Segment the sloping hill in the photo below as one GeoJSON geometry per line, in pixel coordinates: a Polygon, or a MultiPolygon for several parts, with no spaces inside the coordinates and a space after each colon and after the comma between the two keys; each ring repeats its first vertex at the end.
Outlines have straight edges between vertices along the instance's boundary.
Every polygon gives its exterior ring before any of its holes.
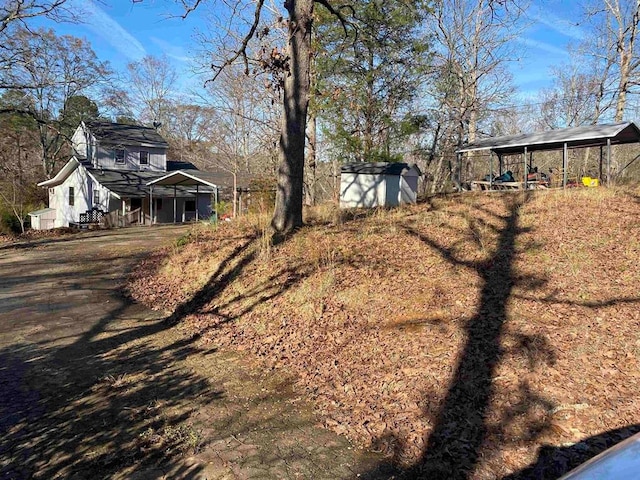
{"type": "Polygon", "coordinates": [[[639,384],[640,334],[640,198],[637,193],[599,189],[532,194],[466,195],[432,199],[429,203],[329,223],[320,218],[281,245],[270,248],[258,223],[247,219],[209,231],[197,228],[180,246],[160,252],[139,267],[129,284],[134,298],[170,311],[188,335],[199,335],[201,342],[250,351],[264,367],[292,372],[302,395],[313,398],[324,425],[363,446],[385,451],[403,476],[422,474],[429,478],[554,477],[636,428],[640,418],[639,384]],[[625,429],[600,441],[577,443],[604,431],[625,429]]]}

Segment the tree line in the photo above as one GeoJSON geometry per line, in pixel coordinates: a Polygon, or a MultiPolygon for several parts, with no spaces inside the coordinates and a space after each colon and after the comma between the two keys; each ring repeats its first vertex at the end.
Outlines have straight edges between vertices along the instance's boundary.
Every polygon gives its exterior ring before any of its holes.
{"type": "Polygon", "coordinates": [[[283,6],[267,0],[236,0],[232,2],[177,0],[184,23],[196,14],[211,20],[198,34],[198,54],[192,68],[203,76],[202,87],[183,91],[181,77],[191,72],[177,71],[166,58],[146,57],[120,71],[97,57],[88,41],[31,25],[35,17],[46,17],[57,22],[79,22],[66,0],[2,0],[0,8],[0,157],[0,203],[17,220],[46,200],[34,183],[53,176],[72,153],[69,138],[81,120],[100,119],[157,126],[170,143],[169,158],[191,162],[200,168],[224,170],[236,179],[248,175],[266,179],[277,190],[272,227],[283,235],[302,225],[302,204],[335,199],[340,164],[355,161],[405,161],[418,163],[425,175],[426,194],[450,189],[455,173],[455,149],[480,137],[631,119],[638,107],[635,95],[640,77],[636,41],[640,12],[639,2],[628,0],[591,0],[585,4],[579,22],[588,35],[570,47],[570,61],[549,73],[553,84],[529,101],[520,100],[509,67],[523,55],[517,41],[530,22],[525,3],[516,0],[366,0],[342,3],[331,0],[287,0],[283,6]]]}

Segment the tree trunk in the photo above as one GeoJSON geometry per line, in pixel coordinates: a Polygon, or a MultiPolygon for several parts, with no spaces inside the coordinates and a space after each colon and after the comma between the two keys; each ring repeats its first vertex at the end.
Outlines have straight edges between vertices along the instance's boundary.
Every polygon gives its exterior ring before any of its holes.
{"type": "Polygon", "coordinates": [[[233,171],[235,172],[232,172],[233,178],[233,218],[237,218],[238,206],[237,184],[237,172],[233,171]]]}
{"type": "Polygon", "coordinates": [[[308,162],[309,169],[308,176],[309,179],[308,184],[308,191],[307,193],[310,205],[316,205],[316,199],[317,173],[316,163],[317,151],[316,152],[317,140],[317,130],[316,115],[312,113],[309,117],[308,132],[309,147],[308,152],[309,157],[308,162]]]}
{"type": "Polygon", "coordinates": [[[309,101],[311,40],[312,20],[314,0],[287,0],[284,5],[289,14],[289,41],[287,51],[289,59],[289,72],[287,72],[284,87],[284,113],[279,146],[279,166],[274,216],[272,220],[272,226],[277,234],[288,234],[302,225],[304,157],[307,109],[309,101]]]}
{"type": "Polygon", "coordinates": [[[615,122],[620,122],[623,120],[626,103],[626,97],[629,81],[629,73],[630,59],[628,54],[623,49],[620,54],[619,74],[620,76],[618,88],[618,96],[616,106],[615,122]]]}

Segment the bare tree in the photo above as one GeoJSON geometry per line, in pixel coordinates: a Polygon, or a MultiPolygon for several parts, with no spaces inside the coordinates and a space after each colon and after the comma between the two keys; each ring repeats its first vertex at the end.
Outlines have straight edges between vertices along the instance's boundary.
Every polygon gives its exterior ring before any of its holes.
{"type": "Polygon", "coordinates": [[[603,73],[607,74],[602,80],[602,85],[608,83],[613,84],[614,88],[612,97],[615,104],[615,121],[623,121],[628,101],[627,97],[640,82],[640,58],[637,43],[637,39],[640,20],[640,2],[636,0],[594,0],[586,7],[586,14],[593,28],[593,35],[590,35],[584,46],[586,55],[601,62],[605,67],[603,73]]]}
{"type": "MultiPolygon", "coordinates": [[[[17,60],[16,56],[15,45],[8,45],[7,42],[15,35],[17,30],[27,28],[33,20],[39,17],[45,17],[58,22],[73,22],[78,19],[74,11],[70,6],[67,0],[0,0],[0,69],[8,69],[17,60]]],[[[10,88],[15,87],[15,85],[1,84],[0,88],[10,88]]]]}
{"type": "MultiPolygon", "coordinates": [[[[12,212],[23,232],[26,214],[30,208],[38,205],[41,200],[41,189],[36,187],[36,183],[42,179],[42,173],[38,159],[39,149],[39,138],[37,124],[33,119],[16,114],[7,114],[0,116],[0,205],[12,212]]],[[[19,108],[25,100],[24,96],[17,92],[10,92],[0,97],[0,104],[2,108],[14,106],[19,108]]]]}
{"type": "Polygon", "coordinates": [[[511,96],[513,90],[506,64],[515,57],[512,51],[512,40],[519,35],[519,22],[522,11],[521,7],[514,2],[499,2],[488,0],[436,0],[433,5],[432,23],[435,39],[439,46],[435,50],[436,60],[438,67],[436,84],[443,93],[440,97],[445,107],[453,110],[458,130],[458,143],[462,143],[465,139],[472,143],[476,139],[483,112],[492,106],[499,105],[511,96]]]}
{"type": "Polygon", "coordinates": [[[594,73],[584,73],[571,66],[565,66],[554,70],[554,77],[553,86],[541,92],[542,101],[540,107],[541,127],[545,129],[553,129],[577,126],[596,122],[602,113],[602,104],[599,98],[599,93],[602,89],[602,84],[594,73]]]}
{"type": "MultiPolygon", "coordinates": [[[[303,224],[302,214],[305,152],[305,138],[310,89],[310,71],[311,37],[314,9],[316,3],[325,7],[340,20],[344,21],[340,7],[334,6],[331,0],[286,0],[284,6],[287,15],[286,24],[287,36],[285,52],[270,56],[269,68],[279,68],[284,72],[282,85],[283,97],[283,112],[280,138],[278,143],[280,163],[278,171],[276,201],[272,222],[272,226],[277,234],[288,234],[303,224]]],[[[214,80],[222,69],[238,62],[244,65],[246,73],[250,73],[250,40],[266,33],[264,28],[261,29],[261,20],[266,9],[265,0],[256,0],[252,17],[238,40],[237,48],[220,63],[214,64],[214,80]]],[[[202,4],[202,0],[178,0],[184,8],[185,18],[202,4]]],[[[244,11],[242,0],[233,0],[229,5],[230,16],[235,12],[244,11]]]]}
{"type": "Polygon", "coordinates": [[[146,56],[137,62],[130,63],[127,67],[129,75],[128,83],[131,101],[132,101],[140,119],[148,123],[156,122],[162,124],[166,123],[167,112],[171,103],[177,76],[175,71],[166,58],[159,58],[152,56],[146,56]]]}
{"type": "Polygon", "coordinates": [[[69,36],[57,36],[52,30],[19,28],[4,46],[16,53],[12,67],[1,72],[0,77],[3,84],[14,86],[13,90],[24,91],[28,100],[28,108],[17,109],[13,107],[1,112],[19,113],[30,117],[37,121],[42,152],[42,164],[45,175],[49,177],[55,172],[58,161],[65,155],[66,137],[61,127],[65,116],[69,99],[97,87],[108,78],[110,71],[108,64],[99,61],[90,46],[83,40],[69,36]]]}
{"type": "Polygon", "coordinates": [[[280,115],[276,106],[277,94],[273,89],[265,89],[256,76],[247,76],[237,68],[229,67],[220,74],[215,84],[210,84],[208,90],[208,102],[215,106],[215,120],[210,141],[211,160],[214,166],[232,174],[234,181],[233,215],[237,215],[238,201],[237,196],[238,176],[242,174],[271,175],[275,174],[275,167],[268,162],[269,152],[274,150],[277,140],[280,115]]]}
{"type": "Polygon", "coordinates": [[[72,9],[65,5],[68,0],[2,0],[0,7],[0,34],[15,23],[19,23],[24,26],[30,19],[43,16],[59,21],[69,21],[75,19],[72,9]]]}

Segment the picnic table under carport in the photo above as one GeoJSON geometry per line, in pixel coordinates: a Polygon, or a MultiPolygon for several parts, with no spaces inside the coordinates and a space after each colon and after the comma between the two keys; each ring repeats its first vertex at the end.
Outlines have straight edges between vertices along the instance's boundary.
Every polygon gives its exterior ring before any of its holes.
{"type": "MultiPolygon", "coordinates": [[[[611,177],[611,146],[616,145],[640,142],[640,129],[631,121],[611,124],[589,125],[528,134],[520,134],[488,138],[471,143],[456,151],[460,167],[463,154],[472,152],[489,151],[489,189],[493,188],[494,156],[497,156],[499,176],[503,174],[503,156],[522,154],[522,164],[524,168],[523,182],[508,182],[516,184],[522,188],[529,188],[527,177],[528,170],[532,169],[531,158],[527,159],[528,154],[537,151],[543,151],[562,150],[562,186],[566,188],[568,180],[568,148],[606,147],[605,153],[606,157],[605,166],[600,163],[599,172],[600,178],[603,178],[603,168],[606,168],[606,179],[609,184],[611,177]]],[[[459,184],[461,184],[461,168],[458,168],[459,184]]]]}

